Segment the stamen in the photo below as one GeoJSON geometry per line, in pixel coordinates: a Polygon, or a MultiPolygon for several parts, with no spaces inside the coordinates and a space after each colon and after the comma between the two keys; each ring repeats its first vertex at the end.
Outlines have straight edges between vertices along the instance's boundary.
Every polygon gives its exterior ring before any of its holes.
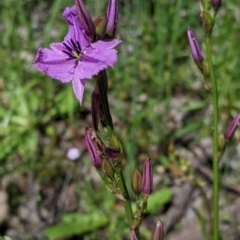
{"type": "Polygon", "coordinates": [[[72,39],[71,39],[68,41],[63,43],[64,47],[65,45],[66,50],[62,50],[62,52],[63,52],[69,56],[69,57],[78,59],[78,60],[80,59],[81,51],[81,47],[79,42],[77,40],[76,42],[72,39]]]}
{"type": "Polygon", "coordinates": [[[80,53],[81,51],[81,47],[79,41],[76,41],[77,49],[80,53]]]}
{"type": "Polygon", "coordinates": [[[71,42],[74,49],[77,49],[77,46],[75,42],[71,39],[70,42],[71,42]]]}
{"type": "Polygon", "coordinates": [[[63,44],[69,52],[72,52],[72,48],[70,47],[65,43],[63,43],[63,44]]]}
{"type": "Polygon", "coordinates": [[[66,53],[69,57],[73,58],[74,57],[72,53],[73,52],[69,52],[65,50],[62,50],[62,52],[66,53]]]}

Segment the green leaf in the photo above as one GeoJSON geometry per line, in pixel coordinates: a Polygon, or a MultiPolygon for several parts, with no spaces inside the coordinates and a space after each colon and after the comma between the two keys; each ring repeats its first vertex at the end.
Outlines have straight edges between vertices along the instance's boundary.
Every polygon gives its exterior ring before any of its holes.
{"type": "Polygon", "coordinates": [[[6,236],[2,237],[4,238],[0,237],[0,240],[12,240],[10,237],[6,236]]]}
{"type": "Polygon", "coordinates": [[[159,212],[159,209],[171,200],[172,196],[172,190],[169,188],[164,188],[160,190],[156,192],[155,192],[149,196],[147,206],[147,210],[146,212],[151,214],[155,214],[155,213],[159,212]]]}
{"type": "Polygon", "coordinates": [[[190,103],[183,107],[182,110],[183,111],[191,111],[203,109],[206,105],[206,102],[202,101],[197,101],[199,102],[190,103]]]}
{"type": "Polygon", "coordinates": [[[46,231],[45,233],[47,237],[53,240],[53,239],[57,239],[61,237],[70,237],[70,236],[82,234],[90,231],[94,231],[99,228],[106,226],[108,223],[108,219],[103,213],[99,211],[95,211],[88,214],[74,213],[65,214],[62,218],[63,223],[61,225],[49,227],[46,231]]]}

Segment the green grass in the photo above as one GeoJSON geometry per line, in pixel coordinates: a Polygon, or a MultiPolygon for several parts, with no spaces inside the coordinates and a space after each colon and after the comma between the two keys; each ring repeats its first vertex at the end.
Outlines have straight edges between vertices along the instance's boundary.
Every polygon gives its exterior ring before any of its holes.
{"type": "MultiPolygon", "coordinates": [[[[129,162],[125,170],[126,175],[130,174],[136,165],[141,164],[147,155],[151,155],[156,166],[160,163],[160,155],[167,154],[168,144],[180,137],[194,132],[198,139],[211,134],[209,123],[212,117],[208,114],[203,114],[209,106],[210,99],[200,74],[191,58],[186,36],[186,30],[189,25],[195,31],[199,41],[203,42],[203,32],[201,28],[198,5],[189,0],[183,1],[151,0],[153,1],[135,0],[131,1],[123,0],[120,6],[120,13],[117,37],[123,41],[119,49],[119,60],[113,70],[109,70],[109,95],[113,100],[111,110],[117,125],[116,130],[124,141],[127,158],[129,162]],[[185,99],[185,103],[178,112],[190,110],[192,114],[180,127],[173,128],[169,126],[171,123],[170,102],[177,97],[185,99]],[[197,82],[200,87],[196,87],[197,82]]],[[[41,0],[30,1],[26,0],[19,1],[0,0],[0,29],[1,33],[0,44],[0,155],[0,177],[13,173],[27,174],[31,172],[41,181],[46,182],[55,177],[67,166],[73,166],[66,160],[65,153],[66,149],[61,149],[57,124],[62,121],[67,130],[72,127],[83,130],[85,126],[80,122],[86,119],[86,113],[89,109],[91,93],[89,89],[94,87],[90,80],[86,84],[90,87],[86,91],[83,106],[79,105],[72,92],[71,85],[61,84],[38,72],[33,67],[33,63],[38,46],[48,47],[49,43],[56,41],[60,41],[67,31],[67,27],[61,15],[62,10],[74,2],[58,0],[53,1],[41,0]]],[[[230,2],[224,2],[216,21],[213,37],[214,61],[216,76],[219,84],[220,108],[220,129],[224,130],[228,122],[240,109],[239,91],[240,87],[240,49],[239,45],[240,33],[240,20],[238,16],[238,0],[234,0],[230,2]]],[[[107,1],[85,0],[92,15],[96,17],[104,12],[107,1]]],[[[67,140],[70,145],[79,139],[75,138],[67,140]]],[[[83,131],[80,132],[79,138],[83,138],[83,131]]],[[[102,201],[108,201],[103,196],[102,201]]],[[[76,174],[77,170],[71,169],[76,174]]]]}

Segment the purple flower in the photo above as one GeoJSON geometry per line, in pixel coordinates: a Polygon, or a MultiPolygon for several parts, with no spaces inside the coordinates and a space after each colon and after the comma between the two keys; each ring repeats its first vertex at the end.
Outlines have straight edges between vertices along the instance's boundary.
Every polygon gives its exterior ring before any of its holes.
{"type": "Polygon", "coordinates": [[[225,139],[230,140],[231,140],[239,124],[240,120],[240,112],[231,122],[228,127],[224,135],[225,139]]]}
{"type": "Polygon", "coordinates": [[[81,153],[79,149],[77,148],[70,148],[67,152],[67,158],[68,158],[73,161],[74,161],[80,157],[81,153]]]}
{"type": "Polygon", "coordinates": [[[143,194],[148,196],[149,195],[152,193],[153,181],[152,165],[150,157],[148,157],[144,164],[143,172],[142,185],[142,192],[143,194]]]}
{"type": "Polygon", "coordinates": [[[50,44],[50,49],[44,48],[39,48],[37,54],[34,65],[38,70],[44,72],[49,76],[64,83],[72,82],[73,90],[78,100],[82,102],[85,83],[85,79],[90,79],[95,75],[97,75],[100,71],[109,67],[113,67],[117,60],[117,52],[114,48],[121,42],[120,40],[104,41],[98,41],[91,44],[91,38],[87,36],[78,18],[76,7],[74,5],[73,7],[64,9],[63,15],[69,25],[69,30],[63,42],[50,44]]]}
{"type": "Polygon", "coordinates": [[[203,58],[199,44],[193,32],[190,28],[188,28],[187,33],[189,43],[191,51],[192,56],[195,62],[202,62],[203,60],[203,58]]]}

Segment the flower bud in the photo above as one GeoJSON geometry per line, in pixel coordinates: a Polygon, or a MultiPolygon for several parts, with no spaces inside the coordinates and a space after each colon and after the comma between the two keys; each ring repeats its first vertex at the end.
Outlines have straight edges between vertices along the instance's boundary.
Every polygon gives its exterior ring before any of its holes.
{"type": "Polygon", "coordinates": [[[90,128],[86,128],[85,131],[85,138],[87,147],[93,164],[97,169],[101,168],[102,162],[103,161],[102,158],[101,153],[104,151],[105,147],[105,146],[95,132],[95,131],[90,128]]]}
{"type": "Polygon", "coordinates": [[[219,150],[223,150],[225,148],[226,144],[226,140],[224,136],[222,135],[224,134],[220,134],[219,136],[218,143],[219,150]]]}
{"type": "Polygon", "coordinates": [[[142,188],[142,192],[143,194],[148,196],[149,195],[152,193],[153,180],[152,165],[150,157],[149,156],[145,162],[143,171],[142,188]]]}
{"type": "Polygon", "coordinates": [[[134,227],[133,229],[132,227],[131,232],[131,238],[129,239],[134,240],[138,240],[134,227]]]}
{"type": "Polygon", "coordinates": [[[221,7],[222,1],[223,0],[211,0],[211,4],[215,10],[217,10],[221,7]]]}
{"type": "Polygon", "coordinates": [[[106,15],[102,15],[104,16],[99,16],[98,18],[94,20],[95,30],[95,32],[98,37],[98,39],[102,39],[104,36],[106,31],[107,19],[106,15]]]}
{"type": "Polygon", "coordinates": [[[205,33],[205,36],[210,36],[214,25],[214,21],[210,13],[209,12],[204,10],[202,13],[202,17],[203,25],[205,33]]]}
{"type": "Polygon", "coordinates": [[[150,240],[163,240],[164,238],[164,227],[162,222],[160,221],[159,220],[156,224],[156,225],[153,231],[152,230],[152,234],[150,240]]]}
{"type": "Polygon", "coordinates": [[[230,140],[231,140],[239,124],[240,120],[240,112],[231,122],[228,127],[224,135],[225,139],[230,140]]]}
{"type": "Polygon", "coordinates": [[[82,26],[86,33],[89,37],[93,37],[95,33],[95,28],[92,19],[85,6],[82,0],[75,0],[75,4],[77,9],[79,20],[82,26]]]}
{"type": "Polygon", "coordinates": [[[193,58],[196,63],[198,62],[202,62],[203,60],[203,58],[199,44],[193,32],[189,27],[187,31],[187,32],[189,44],[190,45],[191,53],[193,58]]]}
{"type": "Polygon", "coordinates": [[[110,162],[105,159],[104,159],[102,163],[102,167],[103,171],[108,178],[112,179],[114,178],[114,174],[115,172],[110,162]]]}
{"type": "Polygon", "coordinates": [[[121,155],[120,150],[118,148],[112,147],[106,147],[105,152],[105,154],[108,158],[113,159],[119,158],[121,155]]]}
{"type": "Polygon", "coordinates": [[[113,133],[110,138],[109,140],[111,148],[112,147],[118,149],[118,156],[115,157],[112,162],[114,167],[122,165],[121,164],[121,162],[124,154],[123,147],[122,143],[119,137],[114,133],[113,133]]]}
{"type": "Polygon", "coordinates": [[[117,26],[118,18],[118,0],[109,0],[108,4],[107,13],[107,22],[106,33],[109,38],[114,38],[117,26]]]}
{"type": "Polygon", "coordinates": [[[136,169],[135,170],[133,174],[132,181],[132,188],[135,194],[139,195],[142,191],[142,176],[140,172],[136,169]]]}

